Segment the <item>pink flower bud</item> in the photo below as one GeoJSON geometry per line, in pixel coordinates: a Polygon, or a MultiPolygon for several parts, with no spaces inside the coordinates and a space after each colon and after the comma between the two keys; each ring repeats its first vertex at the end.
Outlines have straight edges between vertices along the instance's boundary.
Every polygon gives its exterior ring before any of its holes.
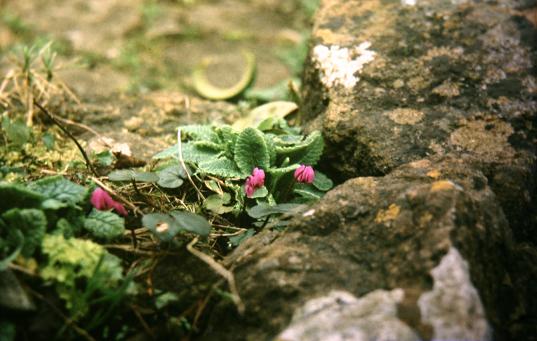
{"type": "Polygon", "coordinates": [[[301,165],[295,170],[294,175],[295,179],[299,182],[304,183],[311,183],[313,182],[315,177],[315,173],[312,167],[304,165],[301,165]]]}
{"type": "Polygon", "coordinates": [[[247,178],[245,184],[245,192],[247,196],[247,197],[251,198],[257,188],[260,188],[264,186],[265,174],[263,170],[259,168],[255,167],[252,172],[252,175],[247,178]]]}
{"type": "Polygon", "coordinates": [[[98,210],[106,210],[115,209],[120,215],[127,216],[128,214],[123,205],[120,203],[112,199],[112,198],[107,192],[100,188],[96,188],[92,194],[90,200],[91,204],[98,210]]]}
{"type": "Polygon", "coordinates": [[[250,177],[248,177],[246,181],[245,188],[245,192],[247,196],[247,197],[251,198],[252,197],[254,192],[255,192],[255,188],[252,184],[250,180],[250,177]]]}
{"type": "Polygon", "coordinates": [[[260,169],[256,167],[256,168],[253,169],[251,178],[251,182],[254,187],[261,187],[264,185],[265,175],[263,169],[260,169]]]}

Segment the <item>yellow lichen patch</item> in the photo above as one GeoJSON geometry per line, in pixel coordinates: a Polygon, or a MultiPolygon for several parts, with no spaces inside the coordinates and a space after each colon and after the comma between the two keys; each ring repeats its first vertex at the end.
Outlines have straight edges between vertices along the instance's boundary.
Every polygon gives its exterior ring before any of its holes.
{"type": "Polygon", "coordinates": [[[336,33],[329,29],[320,29],[316,31],[316,36],[319,37],[323,44],[330,45],[339,45],[352,44],[355,40],[354,36],[347,34],[336,33]]]}
{"type": "Polygon", "coordinates": [[[434,179],[438,178],[441,174],[439,170],[435,169],[434,169],[430,171],[426,174],[429,178],[430,177],[434,179]]]}
{"type": "Polygon", "coordinates": [[[508,140],[509,137],[514,131],[511,125],[505,122],[498,120],[480,120],[476,121],[463,121],[462,126],[453,132],[450,137],[450,143],[480,156],[484,161],[503,160],[511,158],[515,153],[508,140]]]}
{"type": "Polygon", "coordinates": [[[415,124],[419,122],[423,119],[424,113],[420,111],[412,109],[406,108],[399,108],[394,110],[387,113],[388,117],[398,124],[406,124],[411,125],[415,124]]]}
{"type": "Polygon", "coordinates": [[[386,222],[391,220],[395,220],[398,216],[400,212],[400,208],[399,206],[395,204],[391,204],[386,210],[380,210],[377,214],[375,221],[377,223],[381,223],[386,222]]]}
{"type": "Polygon", "coordinates": [[[448,180],[441,180],[433,183],[431,187],[431,192],[434,192],[447,190],[451,190],[457,187],[456,186],[453,182],[452,182],[448,180]]]}
{"type": "Polygon", "coordinates": [[[419,169],[426,168],[430,167],[431,163],[430,161],[426,159],[421,159],[423,160],[419,160],[411,162],[410,165],[413,168],[419,169]]]}
{"type": "Polygon", "coordinates": [[[372,189],[376,187],[377,183],[376,178],[372,177],[359,177],[353,179],[349,181],[349,184],[361,186],[368,189],[372,189]]]}
{"type": "Polygon", "coordinates": [[[423,227],[430,223],[432,221],[433,217],[432,213],[426,212],[421,216],[419,218],[419,226],[423,227]]]}
{"type": "Polygon", "coordinates": [[[442,84],[436,87],[432,90],[433,93],[443,97],[449,98],[456,97],[460,95],[459,85],[450,81],[444,81],[442,84]]]}

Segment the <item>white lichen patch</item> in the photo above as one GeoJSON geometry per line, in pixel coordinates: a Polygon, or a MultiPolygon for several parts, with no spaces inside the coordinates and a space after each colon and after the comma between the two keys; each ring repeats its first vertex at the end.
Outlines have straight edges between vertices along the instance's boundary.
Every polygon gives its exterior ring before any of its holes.
{"type": "Polygon", "coordinates": [[[414,341],[419,339],[414,331],[403,322],[397,318],[397,304],[401,303],[404,298],[404,291],[400,289],[395,289],[391,291],[376,290],[358,299],[350,293],[343,291],[332,291],[326,296],[313,299],[307,302],[294,313],[290,326],[283,331],[275,340],[282,341],[311,341],[344,340],[367,341],[371,340],[382,341],[394,340],[407,341],[414,341]]]}
{"type": "Polygon", "coordinates": [[[491,340],[490,329],[486,319],[484,309],[478,293],[471,281],[468,265],[456,248],[451,247],[449,251],[442,259],[439,265],[431,271],[434,282],[432,290],[421,295],[418,301],[418,305],[421,313],[422,322],[429,324],[433,327],[433,340],[491,340]]]}
{"type": "Polygon", "coordinates": [[[354,48],[341,47],[337,45],[333,45],[329,47],[321,44],[317,45],[313,50],[313,56],[316,66],[320,69],[321,75],[321,81],[326,87],[330,88],[334,86],[342,86],[348,89],[353,88],[360,79],[355,74],[360,73],[365,64],[369,63],[374,60],[375,52],[369,50],[371,43],[366,41],[354,48]]]}

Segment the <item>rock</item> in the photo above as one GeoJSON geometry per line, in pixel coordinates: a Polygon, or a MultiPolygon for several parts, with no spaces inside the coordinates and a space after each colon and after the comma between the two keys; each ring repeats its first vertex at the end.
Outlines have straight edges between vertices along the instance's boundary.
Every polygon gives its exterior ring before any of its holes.
{"type": "MultiPolygon", "coordinates": [[[[489,330],[493,330],[495,338],[502,339],[535,302],[528,297],[519,297],[512,283],[510,267],[515,261],[512,238],[505,218],[494,194],[487,185],[487,179],[480,171],[467,167],[464,161],[455,156],[442,158],[436,161],[420,160],[400,167],[383,177],[362,177],[351,179],[331,191],[304,216],[295,217],[287,231],[281,233],[265,231],[242,244],[226,261],[233,268],[239,292],[246,306],[246,313],[239,317],[231,304],[222,301],[215,307],[204,338],[224,340],[256,340],[270,338],[293,326],[288,324],[294,312],[313,298],[326,295],[330,290],[344,290],[359,298],[377,290],[402,290],[405,298],[398,305],[397,317],[424,339],[437,336],[443,339],[456,339],[462,336],[479,340],[489,340],[489,330]]],[[[356,318],[354,325],[364,324],[365,316],[356,318]]],[[[368,333],[380,333],[386,329],[380,327],[368,333]]]]}
{"type": "Polygon", "coordinates": [[[359,299],[347,292],[341,291],[332,291],[328,296],[314,299],[307,302],[294,313],[290,326],[275,339],[282,341],[347,340],[364,341],[371,340],[386,341],[390,340],[411,341],[419,341],[417,335],[403,322],[397,319],[397,304],[403,300],[404,292],[400,289],[395,289],[391,291],[378,290],[370,293],[359,299]]]}
{"type": "Polygon", "coordinates": [[[433,278],[433,290],[422,294],[418,300],[418,305],[424,322],[433,326],[434,334],[432,339],[439,340],[446,339],[469,340],[491,340],[491,330],[486,319],[483,306],[478,293],[471,282],[467,263],[456,249],[451,247],[449,251],[442,259],[439,265],[430,272],[433,278]]]}
{"type": "Polygon", "coordinates": [[[326,171],[339,177],[340,181],[357,176],[375,176],[387,174],[400,165],[424,158],[455,153],[485,174],[492,189],[497,195],[517,239],[537,243],[536,164],[535,160],[537,97],[535,62],[537,58],[537,32],[522,12],[504,9],[521,7],[519,1],[503,0],[498,2],[426,0],[408,1],[348,1],[324,0],[315,18],[311,47],[304,74],[304,102],[303,115],[311,129],[321,129],[327,143],[324,165],[326,171]]]}

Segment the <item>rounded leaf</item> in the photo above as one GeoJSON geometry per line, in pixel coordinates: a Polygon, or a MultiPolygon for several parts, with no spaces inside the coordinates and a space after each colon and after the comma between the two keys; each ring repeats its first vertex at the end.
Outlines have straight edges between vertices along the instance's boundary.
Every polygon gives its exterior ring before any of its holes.
{"type": "Polygon", "coordinates": [[[270,157],[266,142],[262,132],[254,128],[245,128],[240,134],[236,142],[234,155],[236,164],[244,175],[249,175],[255,167],[263,169],[269,168],[270,162],[270,157]]]}

